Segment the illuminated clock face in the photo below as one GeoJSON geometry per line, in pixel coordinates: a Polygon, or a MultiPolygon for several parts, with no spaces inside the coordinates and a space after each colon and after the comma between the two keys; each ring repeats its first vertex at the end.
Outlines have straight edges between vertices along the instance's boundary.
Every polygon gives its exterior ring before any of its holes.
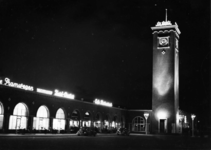
{"type": "Polygon", "coordinates": [[[163,46],[168,45],[168,39],[166,38],[162,38],[159,40],[159,44],[163,46]]]}

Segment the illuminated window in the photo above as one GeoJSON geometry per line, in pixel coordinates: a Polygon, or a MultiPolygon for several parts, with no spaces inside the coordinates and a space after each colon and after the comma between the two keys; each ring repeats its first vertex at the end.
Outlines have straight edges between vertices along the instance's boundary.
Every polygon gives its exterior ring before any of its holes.
{"type": "Polygon", "coordinates": [[[3,120],[4,116],[2,115],[0,115],[0,129],[4,128],[3,127],[3,120]]]}
{"type": "Polygon", "coordinates": [[[65,114],[63,110],[63,109],[60,108],[60,110],[59,108],[56,114],[56,118],[65,119],[65,114]]]}
{"type": "Polygon", "coordinates": [[[1,102],[0,103],[0,115],[3,115],[3,106],[1,102]]]}
{"type": "Polygon", "coordinates": [[[13,113],[14,114],[10,116],[9,123],[9,129],[27,129],[27,124],[28,116],[27,118],[28,114],[28,110],[27,106],[23,103],[18,103],[15,107],[13,113]]]}
{"type": "Polygon", "coordinates": [[[76,110],[75,109],[72,113],[70,123],[69,121],[70,127],[79,127],[80,115],[78,111],[76,110]]]}
{"type": "Polygon", "coordinates": [[[105,120],[104,121],[104,128],[108,128],[109,126],[109,122],[105,120]]]}
{"type": "Polygon", "coordinates": [[[4,128],[3,127],[3,117],[4,119],[3,112],[3,105],[0,101],[0,129],[4,128]]]}
{"type": "Polygon", "coordinates": [[[103,128],[104,128],[108,129],[109,127],[109,117],[108,113],[105,117],[104,124],[103,128]]]}
{"type": "Polygon", "coordinates": [[[85,119],[90,118],[90,113],[89,112],[85,112],[84,118],[87,118],[85,119]]]}
{"type": "Polygon", "coordinates": [[[42,106],[38,109],[37,113],[37,117],[41,117],[46,118],[49,116],[47,107],[46,106],[42,106]]]}
{"type": "Polygon", "coordinates": [[[113,121],[112,120],[111,127],[115,128],[116,126],[115,127],[115,122],[113,121]]]}
{"type": "Polygon", "coordinates": [[[99,128],[101,128],[101,124],[100,113],[97,113],[96,117],[95,118],[94,127],[99,128]]]}
{"type": "Polygon", "coordinates": [[[132,122],[132,131],[137,132],[141,132],[145,131],[145,121],[143,117],[138,116],[134,118],[132,122]]]}
{"type": "Polygon", "coordinates": [[[65,119],[65,115],[63,109],[60,108],[60,110],[59,108],[56,114],[56,119],[53,119],[53,129],[58,130],[65,130],[65,123],[66,123],[65,119]]]}
{"type": "Polygon", "coordinates": [[[91,127],[91,121],[89,120],[87,121],[83,121],[82,125],[84,126],[82,127],[91,127]]]}
{"type": "Polygon", "coordinates": [[[89,112],[86,112],[85,115],[85,117],[89,117],[89,112]]]}
{"type": "Polygon", "coordinates": [[[22,103],[20,103],[16,105],[14,111],[13,110],[13,115],[23,116],[27,116],[28,111],[27,110],[26,106],[22,103]]]}
{"type": "Polygon", "coordinates": [[[33,129],[38,130],[48,130],[49,128],[49,118],[50,114],[49,116],[49,111],[47,107],[45,106],[40,106],[37,112],[37,116],[33,118],[33,129]]]}
{"type": "Polygon", "coordinates": [[[187,116],[185,116],[184,123],[187,123],[187,116]]]}
{"type": "Polygon", "coordinates": [[[89,112],[85,112],[84,116],[84,120],[82,124],[83,127],[91,127],[91,116],[89,112]]]}
{"type": "Polygon", "coordinates": [[[114,115],[113,120],[111,124],[112,129],[113,128],[117,128],[117,124],[118,126],[117,121],[117,116],[115,116],[114,115]]]}
{"type": "Polygon", "coordinates": [[[79,121],[77,120],[72,120],[71,118],[70,123],[70,127],[79,127],[79,121]]]}

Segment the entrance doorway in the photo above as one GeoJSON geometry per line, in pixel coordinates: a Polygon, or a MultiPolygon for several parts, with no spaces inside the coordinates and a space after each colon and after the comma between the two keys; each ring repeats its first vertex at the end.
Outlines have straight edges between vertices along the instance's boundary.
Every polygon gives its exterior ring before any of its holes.
{"type": "Polygon", "coordinates": [[[160,121],[160,133],[164,133],[165,129],[165,121],[166,120],[162,119],[160,121]]]}
{"type": "Polygon", "coordinates": [[[167,119],[160,119],[159,122],[159,126],[158,124],[159,128],[159,133],[166,133],[167,131],[167,119]]]}
{"type": "Polygon", "coordinates": [[[21,118],[17,117],[16,124],[16,129],[20,129],[21,125],[21,118]]]}

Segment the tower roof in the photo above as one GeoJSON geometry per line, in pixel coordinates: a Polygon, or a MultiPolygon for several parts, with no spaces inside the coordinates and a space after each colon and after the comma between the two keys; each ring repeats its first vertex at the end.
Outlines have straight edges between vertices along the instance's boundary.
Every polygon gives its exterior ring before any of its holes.
{"type": "Polygon", "coordinates": [[[181,33],[176,22],[175,21],[175,25],[172,25],[171,20],[170,22],[167,18],[167,8],[166,11],[165,21],[160,22],[158,21],[156,25],[154,26],[156,27],[151,27],[152,30],[169,29],[173,29],[172,28],[176,30],[178,34],[182,34],[181,33]]]}

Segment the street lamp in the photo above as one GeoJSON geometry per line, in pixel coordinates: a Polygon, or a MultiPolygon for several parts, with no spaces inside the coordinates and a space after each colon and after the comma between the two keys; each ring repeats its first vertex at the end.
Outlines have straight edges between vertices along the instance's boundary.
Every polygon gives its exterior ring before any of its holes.
{"type": "Polygon", "coordinates": [[[146,120],[146,135],[147,133],[147,129],[148,131],[147,126],[147,120],[149,116],[149,113],[144,113],[144,116],[146,120]]]}
{"type": "Polygon", "coordinates": [[[192,121],[192,137],[194,137],[194,118],[197,117],[193,114],[191,115],[192,121]]]}
{"type": "Polygon", "coordinates": [[[183,115],[179,115],[179,133],[182,133],[183,125],[183,120],[185,116],[183,115]]]}

